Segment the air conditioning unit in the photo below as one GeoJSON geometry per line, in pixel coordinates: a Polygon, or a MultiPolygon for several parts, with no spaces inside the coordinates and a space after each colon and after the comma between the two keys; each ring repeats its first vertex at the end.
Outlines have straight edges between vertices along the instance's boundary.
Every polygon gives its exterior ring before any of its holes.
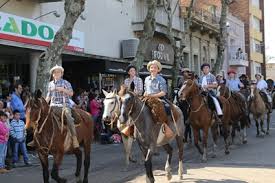
{"type": "Polygon", "coordinates": [[[130,39],[124,40],[122,42],[122,54],[123,58],[134,58],[136,55],[139,43],[139,39],[135,38],[130,39]]]}

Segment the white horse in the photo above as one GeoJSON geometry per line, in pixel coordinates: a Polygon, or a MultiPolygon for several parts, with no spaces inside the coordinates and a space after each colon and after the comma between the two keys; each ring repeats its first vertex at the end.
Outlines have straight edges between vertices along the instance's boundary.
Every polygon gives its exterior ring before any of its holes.
{"type": "MultiPolygon", "coordinates": [[[[102,117],[103,121],[111,121],[111,124],[116,117],[117,119],[117,128],[121,131],[126,127],[120,123],[118,119],[120,112],[120,99],[116,91],[115,91],[108,93],[107,91],[103,90],[102,90],[105,96],[104,102],[104,110],[103,115],[102,117]]],[[[125,170],[127,170],[129,165],[130,161],[135,162],[137,162],[131,156],[131,151],[134,138],[131,136],[128,137],[121,133],[122,139],[124,145],[125,155],[125,170]]]]}

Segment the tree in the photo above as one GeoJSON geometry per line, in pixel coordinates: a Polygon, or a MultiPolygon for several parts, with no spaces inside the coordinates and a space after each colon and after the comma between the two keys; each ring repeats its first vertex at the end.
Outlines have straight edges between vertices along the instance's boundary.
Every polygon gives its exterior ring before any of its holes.
{"type": "Polygon", "coordinates": [[[235,1],[233,0],[221,0],[222,6],[221,11],[221,15],[219,23],[220,27],[220,31],[218,39],[218,50],[217,59],[213,69],[214,73],[219,73],[222,68],[224,61],[224,52],[226,47],[227,39],[227,17],[229,5],[235,1]]]}
{"type": "Polygon", "coordinates": [[[72,37],[72,33],[75,23],[81,14],[84,10],[85,4],[85,0],[65,0],[64,5],[65,14],[66,14],[63,25],[60,28],[57,32],[55,36],[53,41],[50,46],[45,52],[40,55],[39,65],[38,66],[36,84],[36,88],[42,90],[44,95],[46,94],[47,90],[47,86],[49,78],[51,77],[49,72],[51,67],[52,67],[57,64],[60,65],[62,64],[62,53],[64,49],[64,47],[68,44],[72,37]]]}
{"type": "Polygon", "coordinates": [[[144,21],[144,27],[142,35],[140,39],[140,40],[136,56],[132,64],[135,65],[138,71],[143,68],[144,59],[146,51],[148,44],[152,39],[154,35],[156,25],[155,18],[156,11],[157,7],[157,0],[146,0],[147,7],[147,13],[146,17],[144,21]]]}

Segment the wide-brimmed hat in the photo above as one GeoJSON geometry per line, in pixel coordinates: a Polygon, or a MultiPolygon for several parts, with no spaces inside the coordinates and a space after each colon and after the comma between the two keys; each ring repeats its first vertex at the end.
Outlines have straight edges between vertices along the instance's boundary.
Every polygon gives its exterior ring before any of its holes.
{"type": "Polygon", "coordinates": [[[192,71],[188,68],[182,68],[181,67],[180,72],[190,72],[192,71]]]}
{"type": "Polygon", "coordinates": [[[56,65],[50,69],[50,74],[52,74],[54,70],[61,70],[62,74],[64,72],[64,68],[62,66],[56,65]]]}
{"type": "Polygon", "coordinates": [[[256,78],[257,75],[261,77],[262,79],[263,75],[260,73],[256,73],[255,76],[256,78]]]}
{"type": "Polygon", "coordinates": [[[219,76],[223,77],[223,73],[219,73],[215,76],[217,77],[219,76]]]}
{"type": "Polygon", "coordinates": [[[131,68],[135,68],[133,69],[137,70],[135,66],[130,64],[130,66],[129,64],[126,68],[126,69],[127,74],[131,68]]]}
{"type": "Polygon", "coordinates": [[[147,70],[150,71],[150,66],[153,65],[157,65],[158,69],[159,67],[159,73],[162,69],[162,66],[160,62],[156,60],[152,60],[154,61],[150,61],[147,65],[147,70]]]}
{"type": "Polygon", "coordinates": [[[206,63],[204,63],[201,65],[201,69],[202,71],[204,67],[208,66],[210,69],[210,64],[206,63]]]}
{"type": "Polygon", "coordinates": [[[236,71],[232,69],[230,69],[230,71],[229,69],[227,73],[228,75],[232,73],[235,74],[236,74],[236,71]]]}

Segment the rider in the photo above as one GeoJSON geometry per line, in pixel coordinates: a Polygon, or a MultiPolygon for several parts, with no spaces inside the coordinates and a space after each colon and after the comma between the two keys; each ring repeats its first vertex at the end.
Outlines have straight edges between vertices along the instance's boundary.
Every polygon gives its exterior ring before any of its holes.
{"type": "MultiPolygon", "coordinates": [[[[147,69],[150,73],[150,76],[147,76],[145,80],[144,89],[145,90],[144,95],[145,97],[149,96],[155,98],[160,98],[162,101],[163,102],[165,111],[167,115],[170,115],[169,102],[168,104],[166,97],[167,91],[167,87],[166,80],[158,73],[162,70],[162,66],[160,62],[156,60],[152,60],[154,61],[150,61],[147,65],[147,69]]],[[[166,121],[162,121],[162,122],[166,122],[167,119],[162,119],[166,121]]]]}
{"type": "Polygon", "coordinates": [[[191,78],[191,74],[192,74],[190,69],[188,68],[181,68],[180,71],[182,75],[182,78],[181,76],[178,82],[178,88],[181,88],[185,81],[186,81],[191,78]]]}
{"type": "Polygon", "coordinates": [[[48,88],[48,92],[46,97],[46,101],[49,102],[50,100],[50,106],[53,106],[63,108],[65,116],[66,116],[68,124],[69,130],[72,136],[73,147],[75,148],[79,148],[79,143],[77,139],[75,126],[74,125],[74,119],[72,116],[69,99],[73,96],[73,90],[71,85],[68,81],[63,79],[62,77],[64,72],[64,68],[61,66],[57,65],[50,69],[50,73],[54,79],[49,83],[48,88]]]}
{"type": "Polygon", "coordinates": [[[246,99],[245,97],[240,91],[241,88],[244,88],[244,84],[236,77],[236,71],[232,69],[230,69],[227,74],[228,74],[228,79],[226,83],[226,84],[230,91],[234,94],[233,97],[235,97],[236,101],[239,102],[240,109],[247,114],[248,114],[248,110],[246,105],[246,99]]]}
{"type": "Polygon", "coordinates": [[[268,87],[267,82],[263,79],[263,75],[261,73],[257,73],[256,75],[255,73],[255,77],[257,80],[257,89],[259,90],[266,95],[267,99],[267,106],[269,113],[272,113],[272,99],[270,95],[267,91],[268,87]]]}
{"type": "Polygon", "coordinates": [[[220,105],[216,97],[216,93],[215,89],[216,89],[218,85],[216,79],[214,75],[210,73],[210,65],[207,63],[205,63],[201,65],[201,71],[203,72],[203,76],[200,78],[199,83],[204,91],[208,92],[209,96],[213,99],[215,106],[218,117],[222,117],[223,115],[223,113],[220,105]]]}
{"type": "Polygon", "coordinates": [[[129,88],[132,88],[133,86],[133,91],[138,95],[142,95],[143,91],[143,83],[142,79],[137,76],[136,67],[134,65],[130,65],[126,68],[126,72],[127,72],[129,76],[126,80],[125,78],[124,84],[129,88]]]}

